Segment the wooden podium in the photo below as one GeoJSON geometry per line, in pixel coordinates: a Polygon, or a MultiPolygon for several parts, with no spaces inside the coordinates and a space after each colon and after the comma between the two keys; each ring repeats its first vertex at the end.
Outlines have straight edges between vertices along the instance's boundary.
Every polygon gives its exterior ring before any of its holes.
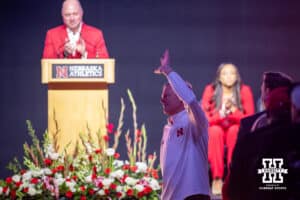
{"type": "Polygon", "coordinates": [[[114,83],[115,79],[114,69],[115,59],[41,59],[42,75],[42,84],[48,84],[48,131],[53,140],[54,135],[61,152],[68,144],[67,152],[72,152],[79,138],[80,134],[87,135],[88,131],[94,139],[99,130],[101,134],[106,133],[106,122],[108,111],[108,85],[114,83]]]}

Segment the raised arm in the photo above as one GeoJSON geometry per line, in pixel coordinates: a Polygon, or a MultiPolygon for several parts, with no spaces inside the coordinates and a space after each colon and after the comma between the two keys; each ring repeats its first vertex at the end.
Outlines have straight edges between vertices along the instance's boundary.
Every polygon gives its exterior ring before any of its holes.
{"type": "Polygon", "coordinates": [[[205,129],[206,130],[208,126],[208,123],[205,114],[201,108],[196,98],[196,97],[191,88],[189,88],[187,84],[170,66],[170,61],[169,52],[170,51],[166,50],[163,56],[160,61],[161,61],[161,65],[154,71],[157,74],[163,74],[167,79],[176,95],[187,105],[188,105],[189,116],[191,121],[195,126],[197,129],[201,130],[205,129]]]}

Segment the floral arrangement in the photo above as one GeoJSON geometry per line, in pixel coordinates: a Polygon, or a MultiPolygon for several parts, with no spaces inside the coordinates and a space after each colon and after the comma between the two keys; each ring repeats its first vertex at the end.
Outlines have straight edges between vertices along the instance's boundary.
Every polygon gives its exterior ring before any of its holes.
{"type": "Polygon", "coordinates": [[[119,160],[120,154],[116,151],[119,143],[119,139],[122,132],[123,120],[125,107],[123,99],[121,99],[121,109],[118,126],[115,131],[113,123],[107,123],[105,134],[97,133],[99,141],[93,142],[89,133],[87,137],[81,136],[81,142],[82,149],[78,144],[72,154],[67,153],[66,149],[63,153],[58,153],[57,140],[50,138],[46,131],[42,143],[37,137],[30,121],[27,121],[28,131],[32,139],[32,144],[24,143],[24,160],[22,166],[16,158],[8,166],[15,174],[0,181],[0,199],[74,199],[82,200],[91,199],[107,200],[112,199],[159,199],[159,194],[161,189],[158,172],[158,168],[153,167],[157,157],[155,153],[146,157],[146,149],[147,137],[146,130],[143,124],[139,130],[136,120],[136,108],[134,100],[130,91],[128,90],[129,98],[133,107],[134,129],[133,139],[131,139],[129,129],[125,135],[128,160],[123,161],[119,160]],[[114,144],[109,148],[110,137],[114,137],[114,144]]]}

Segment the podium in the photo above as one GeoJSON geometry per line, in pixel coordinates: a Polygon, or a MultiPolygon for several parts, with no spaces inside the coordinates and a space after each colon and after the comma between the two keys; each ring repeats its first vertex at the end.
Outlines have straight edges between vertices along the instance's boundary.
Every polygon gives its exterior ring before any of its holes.
{"type": "Polygon", "coordinates": [[[93,139],[97,139],[97,133],[103,134],[106,133],[106,128],[108,109],[108,85],[115,82],[115,76],[114,71],[115,59],[41,59],[42,84],[48,84],[48,131],[51,138],[55,139],[56,145],[61,153],[67,146],[67,152],[72,152],[78,142],[80,145],[80,134],[91,136],[93,139]]]}

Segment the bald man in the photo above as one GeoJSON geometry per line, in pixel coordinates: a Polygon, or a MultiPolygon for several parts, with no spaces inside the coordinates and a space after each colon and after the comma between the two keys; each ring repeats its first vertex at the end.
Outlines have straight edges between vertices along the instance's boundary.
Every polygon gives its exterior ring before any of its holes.
{"type": "Polygon", "coordinates": [[[83,22],[83,10],[79,0],[65,0],[62,5],[61,13],[64,24],[48,30],[45,41],[43,54],[43,58],[107,58],[109,57],[106,46],[102,31],[94,27],[88,25],[83,22]]]}

